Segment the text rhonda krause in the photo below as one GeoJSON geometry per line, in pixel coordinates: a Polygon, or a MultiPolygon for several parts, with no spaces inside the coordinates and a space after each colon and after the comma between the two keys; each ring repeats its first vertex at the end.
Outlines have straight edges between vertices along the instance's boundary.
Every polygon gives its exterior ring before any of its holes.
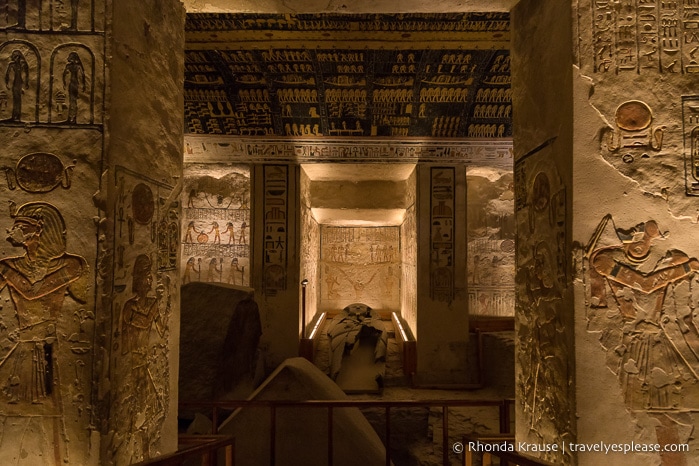
{"type": "Polygon", "coordinates": [[[505,442],[495,443],[475,441],[476,442],[468,442],[468,447],[471,451],[488,453],[497,452],[514,452],[514,451],[527,453],[548,452],[576,452],[621,453],[625,454],[632,453],[673,452],[689,452],[689,444],[669,444],[665,445],[655,444],[645,444],[633,442],[629,443],[607,443],[603,442],[591,443],[577,443],[567,442],[560,444],[542,444],[522,442],[505,442]]]}

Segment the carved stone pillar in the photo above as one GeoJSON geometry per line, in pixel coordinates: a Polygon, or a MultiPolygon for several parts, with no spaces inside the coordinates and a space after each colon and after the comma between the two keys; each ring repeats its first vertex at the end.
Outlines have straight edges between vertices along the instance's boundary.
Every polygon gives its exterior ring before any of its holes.
{"type": "Polygon", "coordinates": [[[2,163],[6,175],[0,195],[11,208],[0,221],[11,237],[0,249],[2,295],[8,300],[0,313],[0,419],[4,427],[0,445],[0,464],[108,464],[117,458],[133,460],[176,448],[176,412],[177,354],[167,349],[177,345],[178,279],[171,272],[178,251],[168,247],[177,241],[177,208],[171,198],[181,170],[183,9],[177,1],[151,8],[134,1],[56,1],[8,1],[0,20],[0,67],[4,84],[0,93],[0,139],[3,143],[2,163]]]}

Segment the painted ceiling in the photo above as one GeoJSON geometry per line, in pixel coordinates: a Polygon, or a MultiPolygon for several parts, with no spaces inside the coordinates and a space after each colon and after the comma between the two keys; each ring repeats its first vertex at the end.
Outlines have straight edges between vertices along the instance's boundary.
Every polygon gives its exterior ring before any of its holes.
{"type": "Polygon", "coordinates": [[[185,82],[185,131],[190,134],[205,134],[297,138],[369,137],[418,138],[511,138],[511,103],[508,13],[453,13],[449,14],[287,14],[188,14],[186,29],[185,82]]]}

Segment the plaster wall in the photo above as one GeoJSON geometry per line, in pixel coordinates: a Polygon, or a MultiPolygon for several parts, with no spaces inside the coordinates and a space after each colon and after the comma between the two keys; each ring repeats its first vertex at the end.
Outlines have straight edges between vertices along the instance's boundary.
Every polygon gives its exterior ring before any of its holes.
{"type": "Polygon", "coordinates": [[[300,274],[301,280],[308,279],[306,290],[306,324],[310,323],[313,317],[319,310],[319,302],[321,298],[320,257],[321,250],[320,239],[320,226],[313,216],[311,209],[310,190],[311,180],[302,168],[300,178],[300,225],[303,233],[300,237],[301,259],[301,269],[300,274]]]}
{"type": "MultiPolygon", "coordinates": [[[[579,373],[594,374],[577,382],[578,411],[585,414],[578,422],[578,436],[590,441],[689,444],[689,453],[643,453],[614,456],[615,464],[687,464],[697,456],[698,446],[692,436],[697,420],[697,361],[688,350],[696,333],[696,258],[696,153],[697,103],[695,46],[699,43],[695,27],[699,9],[693,2],[651,2],[635,5],[624,2],[611,11],[603,2],[580,2],[576,52],[577,58],[575,104],[576,131],[574,151],[574,210],[585,213],[574,220],[573,238],[578,247],[576,294],[576,357],[579,373]],[[623,277],[641,273],[656,279],[653,290],[646,289],[640,281],[630,282],[623,277]],[[614,45],[598,47],[611,32],[621,39],[614,45]],[[601,263],[611,259],[623,274],[608,270],[601,263]],[[633,257],[641,241],[647,257],[633,257]],[[649,351],[644,358],[638,358],[638,348],[645,344],[649,351]],[[603,387],[607,396],[601,399],[595,395],[603,387]],[[677,329],[687,323],[685,333],[677,329]]],[[[578,455],[579,464],[594,464],[598,457],[593,454],[578,455]]]]}
{"type": "Polygon", "coordinates": [[[252,246],[250,240],[250,168],[246,165],[220,164],[186,164],[183,175],[183,186],[181,200],[183,207],[182,224],[183,228],[182,255],[180,265],[182,285],[194,281],[216,282],[246,287],[250,285],[250,251],[252,246]]]}
{"type": "Polygon", "coordinates": [[[467,172],[467,240],[468,244],[467,261],[469,291],[469,315],[514,317],[515,235],[514,208],[514,187],[512,171],[493,167],[468,167],[467,172]]]}
{"type": "Polygon", "coordinates": [[[419,336],[417,348],[418,354],[417,382],[428,381],[439,384],[465,383],[469,368],[466,360],[468,335],[468,299],[466,287],[466,255],[465,226],[466,178],[464,165],[448,166],[423,164],[417,166],[417,232],[417,305],[418,309],[416,331],[419,336]]]}
{"type": "Polygon", "coordinates": [[[298,202],[299,176],[300,166],[291,164],[260,164],[253,166],[253,241],[257,246],[253,250],[253,271],[252,286],[255,290],[255,301],[259,304],[262,323],[262,334],[260,348],[267,357],[265,364],[268,369],[274,368],[290,355],[297,354],[300,334],[300,298],[301,290],[299,273],[300,269],[299,232],[300,208],[298,202]]]}
{"type": "Polygon", "coordinates": [[[401,233],[401,254],[402,258],[401,269],[401,315],[405,320],[416,338],[417,338],[417,297],[415,291],[417,288],[417,222],[416,211],[417,175],[414,169],[407,181],[408,188],[406,194],[406,199],[408,206],[405,212],[404,220],[400,227],[401,233]]]}
{"type": "Polygon", "coordinates": [[[515,159],[514,170],[517,268],[515,321],[516,329],[516,440],[539,445],[557,445],[557,451],[534,452],[558,464],[573,461],[568,453],[562,453],[562,443],[575,440],[574,356],[573,347],[573,302],[570,254],[572,151],[573,122],[571,36],[572,7],[564,2],[544,2],[523,0],[512,10],[513,46],[512,51],[515,159]]]}

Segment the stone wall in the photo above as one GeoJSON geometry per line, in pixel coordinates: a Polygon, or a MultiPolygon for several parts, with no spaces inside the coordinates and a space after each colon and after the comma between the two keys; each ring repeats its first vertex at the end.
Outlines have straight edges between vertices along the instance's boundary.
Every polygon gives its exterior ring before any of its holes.
{"type": "Polygon", "coordinates": [[[514,317],[514,293],[515,259],[514,184],[512,171],[495,167],[468,167],[467,172],[467,234],[468,249],[467,258],[469,305],[469,314],[474,315],[507,317],[514,317]]]}
{"type": "Polygon", "coordinates": [[[304,170],[301,170],[300,193],[300,222],[302,234],[300,239],[301,243],[300,247],[301,251],[301,280],[305,279],[309,280],[306,289],[306,324],[310,323],[314,315],[320,311],[319,305],[321,288],[320,250],[320,226],[314,218],[311,210],[310,189],[311,181],[304,170]]]}
{"type": "Polygon", "coordinates": [[[250,252],[251,248],[250,227],[250,167],[245,165],[215,164],[186,164],[184,171],[184,180],[181,200],[183,207],[182,223],[183,228],[181,270],[183,284],[194,281],[215,282],[241,286],[250,286],[250,252]]]}
{"type": "Polygon", "coordinates": [[[399,273],[401,265],[401,244],[399,227],[349,227],[321,226],[321,255],[320,266],[321,292],[320,305],[321,309],[336,312],[353,303],[362,303],[387,314],[400,308],[400,284],[399,273]]]}
{"type": "Polygon", "coordinates": [[[121,458],[141,458],[176,448],[176,404],[177,358],[167,348],[178,346],[177,295],[178,202],[171,197],[181,170],[183,9],[177,1],[150,8],[132,2],[74,1],[68,2],[9,2],[0,22],[0,63],[8,91],[0,92],[0,139],[6,143],[2,162],[6,175],[0,194],[11,207],[3,222],[11,236],[9,245],[0,248],[3,265],[3,292],[10,303],[2,313],[0,376],[4,398],[0,411],[4,428],[0,448],[0,463],[17,464],[109,464],[118,450],[121,458]],[[163,312],[154,321],[144,322],[145,331],[121,323],[137,309],[137,295],[163,312]],[[124,368],[153,347],[153,359],[135,371],[149,370],[157,379],[158,387],[129,379],[124,368]],[[153,405],[142,424],[130,416],[145,403],[153,405]],[[118,403],[129,407],[110,419],[118,403]]]}
{"type": "Polygon", "coordinates": [[[105,146],[101,167],[104,172],[97,200],[105,219],[100,234],[100,280],[98,289],[103,313],[98,341],[104,345],[105,354],[97,373],[101,384],[98,392],[101,402],[108,406],[102,426],[103,439],[101,464],[124,464],[176,450],[177,444],[177,407],[178,355],[179,337],[179,298],[180,196],[182,173],[182,144],[183,28],[184,12],[179,1],[153,3],[119,2],[112,4],[107,49],[109,58],[106,103],[109,117],[105,132],[105,146]]]}
{"type": "Polygon", "coordinates": [[[571,39],[571,7],[564,2],[523,0],[512,10],[513,44],[512,52],[515,154],[514,180],[517,241],[516,258],[517,263],[515,324],[516,328],[516,441],[542,445],[557,445],[557,451],[535,452],[558,464],[572,461],[569,453],[562,453],[562,443],[575,441],[574,355],[573,350],[573,303],[570,246],[571,217],[578,213],[571,211],[572,153],[573,121],[571,39]]]}
{"type": "MultiPolygon", "coordinates": [[[[691,453],[643,453],[613,457],[615,464],[687,464],[699,447],[690,434],[697,424],[698,397],[696,344],[697,262],[696,227],[698,100],[696,85],[699,5],[691,1],[652,1],[642,2],[579,1],[576,52],[576,140],[574,150],[575,189],[573,198],[575,213],[573,237],[577,245],[576,328],[576,357],[580,372],[597,376],[577,378],[578,411],[586,413],[578,422],[579,437],[593,441],[655,443],[662,444],[689,443],[691,453]],[[601,400],[597,395],[603,387],[606,395],[601,400]]],[[[595,464],[595,454],[580,454],[579,464],[595,464]]]]}

